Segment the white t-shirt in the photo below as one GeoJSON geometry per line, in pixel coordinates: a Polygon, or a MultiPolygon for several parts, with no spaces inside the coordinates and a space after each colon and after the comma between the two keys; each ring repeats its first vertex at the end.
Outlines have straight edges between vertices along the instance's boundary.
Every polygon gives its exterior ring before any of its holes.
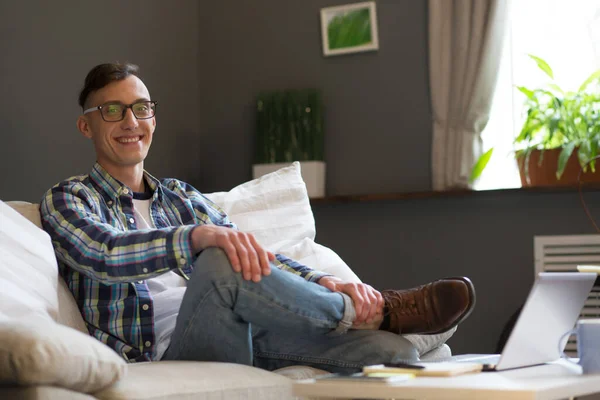
{"type": "MultiPolygon", "coordinates": [[[[154,309],[155,351],[152,359],[156,361],[162,358],[170,343],[171,337],[175,327],[178,314],[186,288],[186,280],[175,272],[170,271],[156,277],[145,280],[153,300],[154,309]]],[[[150,200],[138,200],[134,199],[134,215],[138,229],[156,229],[151,217],[150,216],[150,200]]]]}

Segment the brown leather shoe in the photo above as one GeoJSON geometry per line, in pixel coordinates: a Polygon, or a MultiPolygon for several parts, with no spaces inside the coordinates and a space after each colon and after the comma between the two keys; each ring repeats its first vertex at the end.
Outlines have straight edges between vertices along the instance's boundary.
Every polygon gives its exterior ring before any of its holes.
{"type": "Polygon", "coordinates": [[[385,302],[386,313],[389,317],[389,331],[400,334],[438,334],[449,330],[468,317],[475,305],[475,291],[472,283],[467,277],[456,277],[438,280],[419,287],[407,290],[385,290],[381,292],[385,302]]]}

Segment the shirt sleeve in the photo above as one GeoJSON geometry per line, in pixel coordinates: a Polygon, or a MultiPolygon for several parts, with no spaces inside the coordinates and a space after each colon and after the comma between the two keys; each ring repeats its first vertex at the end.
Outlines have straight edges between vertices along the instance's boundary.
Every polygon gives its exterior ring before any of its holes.
{"type": "Polygon", "coordinates": [[[230,219],[223,209],[197,190],[191,185],[181,181],[175,180],[171,180],[171,182],[167,182],[167,186],[174,186],[176,190],[181,190],[191,202],[197,219],[201,221],[204,224],[211,223],[215,225],[231,228],[237,230],[237,226],[230,219]]]}
{"type": "Polygon", "coordinates": [[[57,185],[47,192],[41,203],[42,226],[51,236],[57,259],[80,273],[107,284],[147,279],[193,262],[194,257],[191,247],[191,233],[195,226],[190,225],[149,230],[122,231],[114,227],[105,220],[100,206],[82,183],[75,182],[65,182],[57,185]]]}
{"type": "Polygon", "coordinates": [[[308,281],[317,283],[322,277],[327,276],[333,276],[327,273],[315,270],[305,265],[299,263],[281,254],[275,254],[276,258],[274,261],[275,266],[281,269],[295,274],[300,276],[308,281]]]}

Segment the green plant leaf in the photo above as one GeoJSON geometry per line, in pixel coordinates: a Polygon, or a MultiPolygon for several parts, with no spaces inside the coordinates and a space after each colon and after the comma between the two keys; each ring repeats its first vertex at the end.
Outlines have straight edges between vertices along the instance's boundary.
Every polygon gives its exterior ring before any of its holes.
{"type": "Polygon", "coordinates": [[[568,161],[576,146],[576,142],[572,142],[565,145],[560,153],[558,161],[558,165],[556,175],[557,179],[560,180],[565,168],[568,161]]]}
{"type": "Polygon", "coordinates": [[[534,92],[523,86],[516,86],[517,89],[524,94],[530,99],[533,100],[534,98],[534,92]]]}
{"type": "Polygon", "coordinates": [[[517,151],[515,155],[518,162],[519,168],[523,170],[527,184],[530,185],[529,167],[530,159],[533,148],[527,148],[522,150],[517,151]]]}
{"type": "Polygon", "coordinates": [[[595,80],[596,80],[600,79],[600,70],[597,70],[588,77],[580,87],[578,91],[581,92],[582,92],[586,89],[589,84],[595,80]]]}
{"type": "Polygon", "coordinates": [[[541,149],[540,151],[540,155],[538,161],[538,167],[540,167],[542,166],[545,152],[545,149],[541,149]]]}
{"type": "Polygon", "coordinates": [[[553,89],[559,93],[564,95],[564,91],[556,84],[554,83],[552,83],[547,86],[553,89]]]}
{"type": "Polygon", "coordinates": [[[547,74],[550,78],[554,79],[553,72],[551,68],[546,61],[545,61],[539,57],[535,56],[531,54],[528,54],[530,58],[532,58],[537,64],[539,68],[547,74]]]}
{"type": "Polygon", "coordinates": [[[492,155],[494,149],[492,148],[491,148],[481,156],[473,167],[469,181],[471,183],[475,181],[481,174],[487,165],[492,155]]]}

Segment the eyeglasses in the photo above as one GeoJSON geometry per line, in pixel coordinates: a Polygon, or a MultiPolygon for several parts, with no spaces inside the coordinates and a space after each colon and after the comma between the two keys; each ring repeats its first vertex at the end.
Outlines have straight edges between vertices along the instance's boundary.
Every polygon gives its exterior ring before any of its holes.
{"type": "Polygon", "coordinates": [[[155,116],[157,101],[141,101],[127,105],[118,102],[106,103],[102,105],[84,110],[83,115],[94,111],[99,110],[104,121],[111,122],[116,122],[124,120],[127,109],[131,109],[134,115],[138,119],[148,119],[155,116]]]}

